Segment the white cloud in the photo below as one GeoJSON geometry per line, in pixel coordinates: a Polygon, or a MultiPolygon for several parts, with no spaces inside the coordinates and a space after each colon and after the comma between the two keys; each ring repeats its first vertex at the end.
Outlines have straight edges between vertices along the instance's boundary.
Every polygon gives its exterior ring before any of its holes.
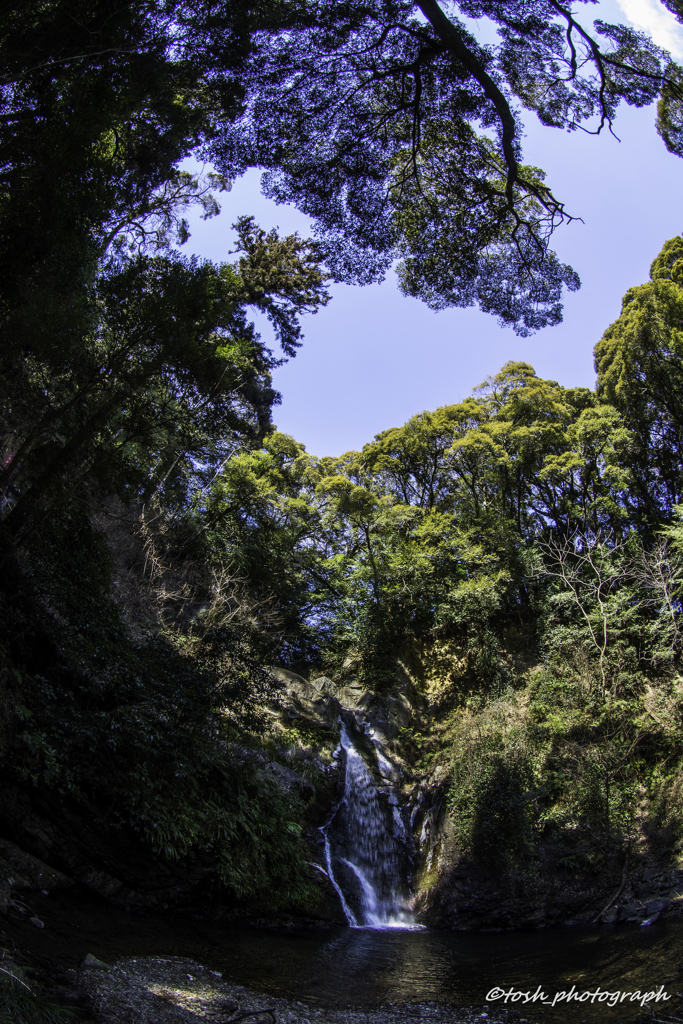
{"type": "Polygon", "coordinates": [[[626,18],[635,28],[650,35],[654,42],[666,49],[677,59],[683,59],[683,27],[671,13],[657,0],[616,0],[626,18]]]}

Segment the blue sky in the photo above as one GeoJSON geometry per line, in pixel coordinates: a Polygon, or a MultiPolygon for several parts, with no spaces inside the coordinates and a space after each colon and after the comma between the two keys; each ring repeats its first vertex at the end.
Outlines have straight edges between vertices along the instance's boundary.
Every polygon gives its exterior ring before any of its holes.
{"type": "MultiPolygon", "coordinates": [[[[335,284],[330,305],[304,321],[305,340],[296,358],[275,372],[275,385],[282,394],[282,404],[273,411],[277,428],[294,436],[315,455],[336,455],[359,448],[381,430],[401,424],[418,412],[459,401],[509,359],[529,361],[539,374],[569,386],[594,384],[592,348],[607,326],[619,315],[621,298],[628,287],[647,281],[649,266],[666,239],[683,232],[683,161],[669,154],[654,129],[655,109],[636,110],[622,106],[615,126],[621,142],[607,134],[597,137],[545,128],[529,115],[524,150],[524,161],[544,168],[555,194],[564,200],[570,213],[584,218],[557,231],[554,245],[561,259],[574,267],[582,277],[582,290],[566,298],[564,323],[523,340],[475,309],[432,312],[417,300],[402,297],[391,274],[383,284],[360,288],[335,284]]],[[[225,260],[232,245],[231,223],[241,214],[253,214],[262,227],[309,234],[308,220],[291,207],[277,206],[260,195],[258,172],[249,172],[222,200],[222,214],[207,222],[191,218],[192,235],[184,250],[217,261],[225,260]]],[[[584,22],[595,17],[632,23],[683,58],[683,30],[656,0],[605,0],[585,8],[584,22]]]]}

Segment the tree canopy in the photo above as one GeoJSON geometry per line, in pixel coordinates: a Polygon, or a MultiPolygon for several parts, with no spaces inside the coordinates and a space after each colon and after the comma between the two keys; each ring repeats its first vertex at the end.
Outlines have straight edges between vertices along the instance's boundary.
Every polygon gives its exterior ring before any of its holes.
{"type": "Polygon", "coordinates": [[[264,167],[266,193],[281,202],[291,202],[313,217],[326,246],[330,268],[339,279],[364,282],[379,277],[396,258],[401,289],[436,308],[477,305],[524,335],[561,320],[561,291],[579,287],[577,273],[559,261],[549,245],[554,229],[575,217],[553,193],[542,170],[522,163],[523,110],[534,113],[546,127],[599,133],[612,128],[619,102],[644,107],[660,97],[658,128],[669,150],[682,156],[680,125],[683,108],[682,70],[646,36],[622,25],[582,22],[583,3],[563,5],[555,0],[438,3],[434,0],[338,0],[292,6],[279,31],[258,33],[244,69],[245,112],[203,148],[226,175],[249,166],[264,167]],[[487,19],[499,32],[497,44],[480,42],[473,19],[487,19]]]}
{"type": "Polygon", "coordinates": [[[683,502],[683,479],[681,475],[681,445],[683,441],[683,408],[681,404],[683,341],[683,238],[677,236],[668,241],[652,264],[649,283],[629,289],[623,299],[621,316],[607,330],[595,348],[595,364],[598,375],[598,389],[620,412],[633,433],[634,442],[631,454],[634,466],[633,487],[637,502],[643,506],[647,517],[666,516],[673,505],[683,502]]]}
{"type": "Polygon", "coordinates": [[[621,315],[596,346],[597,389],[567,388],[538,376],[530,365],[511,360],[462,402],[413,416],[405,425],[384,430],[362,448],[335,458],[310,456],[292,437],[271,434],[260,451],[238,453],[218,475],[197,514],[213,556],[234,560],[260,603],[278,622],[284,650],[341,652],[353,649],[364,652],[370,672],[405,643],[469,630],[481,634],[493,613],[529,620],[540,614],[536,562],[540,550],[574,560],[596,544],[604,564],[625,557],[625,545],[650,550],[663,526],[674,521],[681,501],[680,466],[683,447],[678,401],[683,354],[679,351],[682,245],[680,235],[666,243],[652,266],[652,281],[627,292],[621,315]]]}
{"type": "Polygon", "coordinates": [[[0,135],[3,163],[0,193],[0,262],[2,281],[2,344],[0,386],[4,454],[12,480],[3,497],[3,529],[9,550],[62,497],[104,479],[123,494],[140,494],[215,470],[237,440],[257,441],[269,428],[272,405],[279,400],[269,373],[277,362],[247,319],[249,306],[268,315],[285,357],[294,355],[301,333],[299,318],[328,301],[316,244],[263,232],[247,215],[236,224],[238,260],[218,266],[181,257],[173,248],[187,237],[186,209],[196,203],[207,217],[220,210],[215,194],[228,186],[219,173],[201,177],[178,169],[177,163],[237,114],[240,96],[239,69],[249,46],[252,12],[240,4],[202,5],[126,3],[114,12],[105,5],[56,3],[9,5],[0,20],[3,85],[0,135]]]}

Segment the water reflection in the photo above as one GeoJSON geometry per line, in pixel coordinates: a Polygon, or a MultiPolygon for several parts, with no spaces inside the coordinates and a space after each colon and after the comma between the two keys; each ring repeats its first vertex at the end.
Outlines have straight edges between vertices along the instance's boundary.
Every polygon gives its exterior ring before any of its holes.
{"type": "MultiPolygon", "coordinates": [[[[534,991],[539,984],[550,998],[575,984],[577,992],[596,989],[615,991],[657,990],[661,984],[673,996],[682,988],[677,969],[683,959],[683,927],[677,923],[645,929],[607,929],[591,930],[557,929],[528,933],[477,934],[436,932],[343,931],[323,941],[306,936],[240,936],[240,954],[235,957],[235,946],[224,954],[225,969],[237,980],[279,994],[335,1006],[421,1001],[483,1006],[488,991],[494,986],[534,991]]],[[[628,1002],[612,1009],[604,1004],[559,1004],[552,1008],[525,1004],[523,1014],[561,1022],[577,1022],[586,1020],[625,1021],[641,1013],[640,1005],[628,1002]]],[[[668,1011],[679,1001],[674,998],[667,1005],[668,1011]]]]}
{"type": "MultiPolygon", "coordinates": [[[[483,1007],[487,992],[494,986],[534,991],[539,984],[548,995],[575,985],[577,989],[656,990],[661,984],[673,996],[683,988],[683,922],[669,922],[644,929],[619,927],[549,929],[535,932],[486,934],[433,931],[338,929],[330,933],[285,934],[149,915],[128,914],[85,895],[55,893],[40,904],[40,915],[47,927],[41,932],[26,923],[8,921],[2,926],[18,933],[10,938],[72,968],[89,952],[108,962],[129,955],[186,956],[257,990],[330,1006],[371,1006],[383,1003],[434,1002],[483,1007]]],[[[630,1002],[611,1009],[604,1004],[559,1004],[553,1008],[517,1004],[524,1018],[571,1024],[589,1021],[622,1022],[640,1015],[639,1005],[630,1002]]],[[[681,1003],[675,997],[665,1007],[669,1011],[681,1003]]]]}

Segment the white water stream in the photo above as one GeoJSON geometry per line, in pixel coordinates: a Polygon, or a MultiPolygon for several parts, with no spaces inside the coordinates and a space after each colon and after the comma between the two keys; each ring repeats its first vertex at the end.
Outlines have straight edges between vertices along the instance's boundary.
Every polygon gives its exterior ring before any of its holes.
{"type": "Polygon", "coordinates": [[[418,927],[409,911],[405,908],[400,891],[402,853],[398,841],[404,830],[394,799],[383,800],[373,777],[362,755],[352,742],[346,726],[342,723],[340,743],[345,755],[344,794],[331,819],[324,827],[326,864],[329,878],[339,896],[344,912],[351,927],[381,929],[418,927]]]}

